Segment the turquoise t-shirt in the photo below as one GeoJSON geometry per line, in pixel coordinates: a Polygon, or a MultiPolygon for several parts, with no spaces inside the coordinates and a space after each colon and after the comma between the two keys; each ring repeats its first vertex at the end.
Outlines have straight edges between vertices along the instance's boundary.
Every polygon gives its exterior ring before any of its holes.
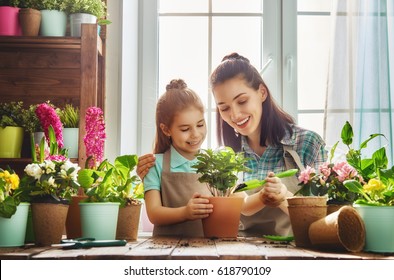
{"type": "MultiPolygon", "coordinates": [[[[145,192],[152,190],[161,190],[161,176],[163,168],[163,154],[155,154],[156,159],[155,164],[149,171],[147,175],[144,178],[144,188],[145,192]]],[[[195,173],[195,169],[190,167],[198,162],[197,158],[193,159],[194,160],[189,160],[185,158],[179,153],[177,151],[172,145],[171,147],[171,151],[170,172],[176,172],[195,173]]]]}

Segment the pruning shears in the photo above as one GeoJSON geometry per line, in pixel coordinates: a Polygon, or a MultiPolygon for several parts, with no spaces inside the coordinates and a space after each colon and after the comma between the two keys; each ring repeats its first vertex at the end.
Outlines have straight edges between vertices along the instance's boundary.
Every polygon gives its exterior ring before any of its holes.
{"type": "Polygon", "coordinates": [[[124,246],[128,243],[127,242],[126,240],[95,240],[95,238],[87,238],[81,237],[83,238],[67,239],[63,239],[60,244],[52,244],[52,247],[60,247],[66,249],[91,248],[89,247],[101,247],[120,246],[124,246]]]}
{"type": "MultiPolygon", "coordinates": [[[[240,184],[235,188],[234,192],[239,192],[253,189],[261,186],[265,184],[266,182],[266,180],[261,180],[253,179],[240,184]]],[[[275,176],[279,178],[289,177],[295,175],[298,171],[298,169],[290,169],[283,172],[276,173],[275,176]]]]}

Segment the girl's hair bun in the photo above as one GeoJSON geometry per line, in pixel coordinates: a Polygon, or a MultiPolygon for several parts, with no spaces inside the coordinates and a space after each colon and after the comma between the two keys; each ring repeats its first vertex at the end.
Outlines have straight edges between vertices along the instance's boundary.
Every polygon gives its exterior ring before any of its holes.
{"type": "Polygon", "coordinates": [[[171,80],[169,84],[166,87],[166,89],[167,91],[173,89],[183,89],[187,88],[187,84],[183,81],[185,80],[179,79],[174,79],[172,80],[171,80]]]}

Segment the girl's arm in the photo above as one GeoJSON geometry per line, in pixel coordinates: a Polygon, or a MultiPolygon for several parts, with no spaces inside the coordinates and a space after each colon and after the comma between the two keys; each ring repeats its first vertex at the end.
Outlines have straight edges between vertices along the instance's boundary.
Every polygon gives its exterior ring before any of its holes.
{"type": "Polygon", "coordinates": [[[155,190],[150,190],[145,193],[145,202],[148,216],[150,221],[155,225],[168,225],[183,222],[188,220],[192,220],[206,218],[212,211],[213,205],[209,204],[209,200],[196,193],[193,196],[189,201],[187,205],[180,207],[173,208],[167,207],[162,206],[161,196],[159,191],[155,190]]]}

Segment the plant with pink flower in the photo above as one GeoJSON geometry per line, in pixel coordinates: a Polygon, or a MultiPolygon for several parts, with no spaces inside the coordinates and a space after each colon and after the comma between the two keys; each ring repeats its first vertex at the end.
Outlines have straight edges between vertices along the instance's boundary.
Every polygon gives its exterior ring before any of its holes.
{"type": "Polygon", "coordinates": [[[87,166],[90,168],[97,168],[103,160],[104,152],[104,146],[106,137],[105,128],[105,123],[103,111],[97,107],[89,107],[86,112],[85,121],[85,129],[86,133],[84,137],[84,142],[86,150],[87,162],[87,166]]]}
{"type": "Polygon", "coordinates": [[[62,129],[63,131],[63,126],[58,115],[57,115],[56,111],[50,104],[46,103],[42,103],[37,106],[36,111],[35,111],[38,118],[44,131],[46,138],[49,144],[49,128],[51,125],[53,129],[56,137],[56,140],[58,148],[61,149],[64,145],[63,140],[62,129]]]}

